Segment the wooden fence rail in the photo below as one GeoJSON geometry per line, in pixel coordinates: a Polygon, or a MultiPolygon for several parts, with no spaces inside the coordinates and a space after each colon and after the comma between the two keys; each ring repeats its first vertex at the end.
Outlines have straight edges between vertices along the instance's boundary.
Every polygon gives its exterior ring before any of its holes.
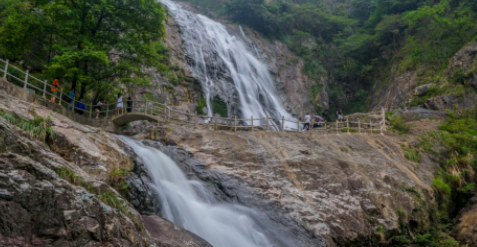
{"type": "MultiPolygon", "coordinates": [[[[191,125],[195,128],[199,126],[207,126],[211,127],[215,130],[228,130],[236,132],[238,128],[253,131],[274,131],[303,132],[305,123],[298,120],[293,120],[287,119],[283,116],[280,118],[268,116],[257,118],[251,115],[249,119],[239,119],[235,116],[230,118],[215,116],[201,116],[187,112],[174,109],[172,105],[167,102],[161,103],[148,100],[136,100],[128,101],[123,99],[123,109],[125,113],[141,113],[146,114],[161,120],[162,123],[175,122],[180,124],[191,125]]],[[[0,74],[10,82],[31,92],[47,100],[50,100],[55,97],[54,103],[73,111],[77,114],[87,118],[96,118],[97,113],[100,118],[107,118],[118,115],[117,102],[99,105],[93,103],[79,102],[76,97],[71,97],[60,88],[57,94],[52,92],[52,85],[48,84],[47,80],[42,80],[30,75],[28,70],[24,71],[10,64],[8,60],[4,60],[0,59],[0,74]]],[[[341,133],[378,133],[382,134],[386,131],[385,114],[384,108],[382,109],[380,122],[351,122],[347,119],[341,122],[331,122],[321,121],[315,122],[314,118],[311,119],[309,131],[322,134],[341,133]]]]}

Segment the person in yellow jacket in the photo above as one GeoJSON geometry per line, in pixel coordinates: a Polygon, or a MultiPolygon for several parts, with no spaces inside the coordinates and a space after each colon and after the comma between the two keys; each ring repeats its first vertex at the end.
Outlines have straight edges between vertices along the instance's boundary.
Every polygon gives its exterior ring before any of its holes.
{"type": "Polygon", "coordinates": [[[55,79],[52,83],[51,91],[53,95],[50,101],[54,103],[55,103],[56,97],[61,97],[61,95],[59,95],[58,89],[61,88],[59,84],[59,79],[55,79]]]}

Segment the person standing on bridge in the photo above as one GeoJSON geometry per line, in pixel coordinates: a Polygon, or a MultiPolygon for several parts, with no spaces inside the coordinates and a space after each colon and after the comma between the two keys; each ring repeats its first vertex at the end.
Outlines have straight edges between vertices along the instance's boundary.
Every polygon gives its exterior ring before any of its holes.
{"type": "Polygon", "coordinates": [[[85,110],[86,110],[86,106],[83,102],[83,98],[81,98],[80,97],[79,102],[76,103],[77,112],[79,115],[83,115],[85,110]]]}
{"type": "Polygon", "coordinates": [[[104,99],[100,99],[100,101],[96,104],[95,109],[96,115],[96,119],[98,119],[100,115],[101,107],[101,106],[105,104],[105,100],[104,99]]]}
{"type": "Polygon", "coordinates": [[[303,128],[303,130],[309,131],[310,129],[310,122],[311,118],[308,112],[305,117],[305,122],[303,128]]]}
{"type": "Polygon", "coordinates": [[[342,122],[344,117],[343,110],[343,108],[339,108],[341,109],[337,112],[338,121],[342,122]]]}
{"type": "Polygon", "coordinates": [[[122,93],[118,93],[118,97],[116,98],[118,98],[117,105],[117,112],[119,116],[120,112],[119,114],[120,110],[121,108],[121,113],[122,115],[124,111],[123,104],[123,98],[121,94],[122,93]]]}
{"type": "Polygon", "coordinates": [[[127,113],[133,112],[132,111],[133,102],[131,96],[128,96],[126,104],[127,104],[127,113]]]}
{"type": "MultiPolygon", "coordinates": [[[[59,84],[59,79],[55,79],[52,83],[51,90],[53,96],[51,97],[50,101],[54,103],[55,103],[56,99],[56,96],[57,98],[59,92],[58,91],[59,88],[61,88],[59,84]]],[[[61,97],[61,95],[58,96],[61,97]]]]}

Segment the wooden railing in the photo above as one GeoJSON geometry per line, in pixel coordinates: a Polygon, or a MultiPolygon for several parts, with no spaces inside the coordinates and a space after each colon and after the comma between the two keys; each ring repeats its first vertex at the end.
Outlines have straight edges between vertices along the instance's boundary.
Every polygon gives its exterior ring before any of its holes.
{"type": "MultiPolygon", "coordinates": [[[[193,125],[194,129],[200,126],[207,126],[211,127],[215,130],[227,130],[236,132],[239,129],[253,132],[258,131],[277,131],[300,132],[304,131],[304,123],[297,120],[291,120],[284,117],[279,118],[266,116],[267,117],[255,118],[252,116],[248,119],[229,118],[214,116],[202,116],[183,111],[177,110],[172,105],[167,102],[161,103],[148,100],[128,100],[123,98],[123,108],[124,113],[144,113],[156,118],[158,122],[161,120],[165,123],[174,122],[185,125],[193,125]]],[[[58,96],[51,91],[53,87],[45,80],[41,80],[30,75],[28,70],[25,72],[9,63],[9,61],[0,59],[0,73],[3,73],[3,77],[12,83],[25,89],[47,100],[51,100],[54,96],[56,98],[54,103],[74,111],[77,115],[81,115],[86,118],[94,119],[99,111],[99,118],[108,118],[118,115],[117,102],[100,105],[89,103],[81,102],[85,109],[81,109],[77,99],[64,93],[62,88],[58,89],[58,96]]],[[[335,133],[378,133],[382,134],[386,129],[384,108],[382,110],[379,122],[366,121],[366,122],[345,120],[341,122],[331,122],[321,121],[315,122],[313,116],[310,124],[310,132],[326,134],[335,133]]]]}

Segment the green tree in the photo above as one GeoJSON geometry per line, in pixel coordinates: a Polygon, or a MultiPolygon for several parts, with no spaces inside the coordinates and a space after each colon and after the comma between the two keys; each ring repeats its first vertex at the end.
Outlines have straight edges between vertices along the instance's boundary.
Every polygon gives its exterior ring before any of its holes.
{"type": "Polygon", "coordinates": [[[17,2],[13,2],[1,13],[0,45],[5,48],[0,51],[10,59],[26,60],[26,66],[34,66],[33,60],[43,66],[37,66],[38,71],[45,68],[49,78],[57,77],[65,81],[70,81],[72,88],[80,87],[81,97],[90,89],[96,90],[95,100],[120,82],[126,85],[130,83],[141,84],[148,82],[147,73],[143,72],[142,67],[147,66],[156,66],[161,60],[161,55],[153,49],[152,42],[163,39],[165,32],[163,23],[166,19],[166,12],[160,3],[153,0],[70,0],[36,1],[25,0],[17,2]]]}

